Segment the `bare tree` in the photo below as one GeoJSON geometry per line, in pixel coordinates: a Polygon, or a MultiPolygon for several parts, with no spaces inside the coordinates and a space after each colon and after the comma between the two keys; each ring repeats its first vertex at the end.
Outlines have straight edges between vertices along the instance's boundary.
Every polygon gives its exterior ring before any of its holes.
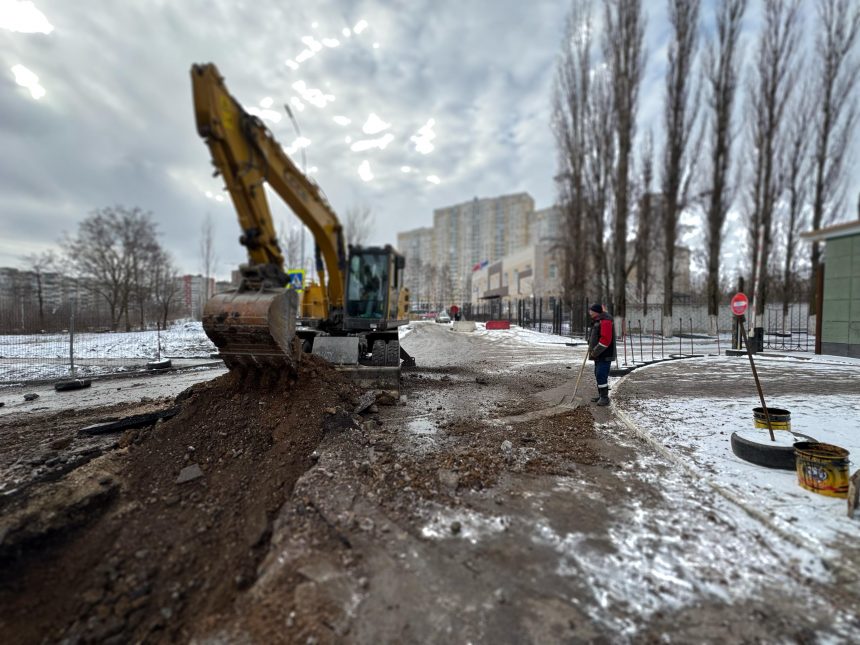
{"type": "Polygon", "coordinates": [[[39,327],[40,330],[44,329],[45,323],[44,309],[45,291],[45,273],[56,270],[58,261],[56,254],[52,250],[48,250],[41,253],[28,254],[23,258],[27,267],[34,275],[36,282],[36,294],[38,305],[39,327]]]}
{"type": "Polygon", "coordinates": [[[344,218],[344,232],[347,244],[355,246],[361,246],[365,244],[369,238],[373,228],[375,219],[370,207],[366,205],[352,206],[346,210],[344,218]]]}
{"type": "Polygon", "coordinates": [[[607,224],[613,206],[613,184],[618,150],[615,139],[617,118],[614,107],[613,90],[606,66],[601,66],[595,71],[589,96],[588,119],[586,134],[586,145],[583,153],[586,157],[585,209],[586,219],[584,228],[587,241],[586,248],[590,272],[593,277],[586,283],[590,292],[597,293],[602,304],[610,301],[610,247],[612,237],[607,224]]]}
{"type": "Polygon", "coordinates": [[[655,204],[653,200],[653,165],[654,159],[652,134],[650,130],[645,139],[642,151],[641,163],[642,173],[641,184],[642,188],[639,202],[638,219],[635,247],[636,287],[643,306],[643,315],[647,316],[648,310],[648,297],[651,286],[651,275],[653,239],[655,230],[659,227],[660,223],[655,216],[660,213],[660,204],[655,204]]]}
{"type": "Polygon", "coordinates": [[[751,143],[748,147],[752,163],[751,210],[748,219],[748,235],[750,243],[753,289],[758,285],[756,296],[756,315],[762,316],[768,295],[768,267],[774,235],[774,213],[777,200],[782,192],[781,177],[778,166],[781,150],[786,144],[783,117],[796,80],[796,72],[793,62],[799,43],[798,14],[800,0],[764,0],[764,21],[757,48],[754,72],[749,76],[747,92],[751,143]],[[756,260],[760,254],[762,260],[760,271],[756,260]]]}
{"type": "Polygon", "coordinates": [[[792,116],[787,134],[787,145],[783,148],[782,173],[784,179],[787,196],[784,230],[785,239],[784,244],[785,251],[783,267],[782,293],[783,307],[783,328],[785,318],[788,314],[789,303],[796,292],[794,277],[796,273],[796,253],[799,234],[806,227],[807,221],[805,214],[810,187],[809,172],[810,166],[809,147],[811,140],[809,126],[813,105],[807,86],[803,86],[794,96],[791,112],[792,116]]]}
{"type": "Polygon", "coordinates": [[[138,310],[140,329],[146,329],[146,307],[151,301],[152,273],[160,260],[161,248],[157,238],[157,228],[150,213],[139,213],[137,217],[127,218],[121,231],[124,250],[128,265],[128,286],[123,307],[125,312],[126,330],[130,330],[130,305],[133,298],[138,310]]]}
{"type": "Polygon", "coordinates": [[[562,249],[564,261],[562,280],[565,300],[570,303],[586,295],[587,255],[586,213],[588,202],[586,191],[587,172],[586,133],[591,121],[589,95],[591,73],[591,19],[588,2],[574,2],[567,18],[563,44],[557,65],[553,96],[554,107],[552,124],[559,158],[559,171],[556,177],[557,199],[565,225],[562,232],[562,249]]]}
{"type": "Polygon", "coordinates": [[[136,236],[141,235],[141,226],[145,231],[147,222],[152,225],[148,215],[136,207],[129,209],[122,206],[115,206],[94,211],[79,224],[76,237],[65,235],[63,244],[68,263],[82,287],[103,298],[107,304],[110,312],[111,328],[115,331],[123,315],[127,310],[132,280],[132,250],[135,244],[136,236]]]}
{"type": "Polygon", "coordinates": [[[282,224],[280,238],[280,245],[284,250],[285,261],[288,268],[301,268],[302,261],[301,252],[301,227],[295,226],[288,229],[282,224]]]}
{"type": "Polygon", "coordinates": [[[671,335],[673,315],[675,249],[678,236],[678,224],[680,213],[686,205],[689,181],[692,172],[689,158],[691,133],[697,116],[696,100],[691,100],[691,79],[698,43],[700,0],[669,0],[669,16],[672,27],[672,39],[669,46],[663,119],[666,139],[663,155],[662,190],[663,276],[663,335],[671,335]]]}
{"type": "Polygon", "coordinates": [[[151,274],[151,292],[153,301],[158,311],[162,329],[167,327],[169,317],[176,305],[180,294],[179,273],[172,259],[167,252],[160,250],[154,258],[153,270],[151,274]]]}
{"type": "MultiPolygon", "coordinates": [[[[815,67],[814,77],[816,81],[813,92],[817,105],[813,125],[815,134],[813,168],[814,177],[812,207],[812,227],[817,229],[831,221],[841,205],[841,193],[844,177],[844,164],[858,114],[858,98],[854,90],[860,77],[860,60],[853,54],[860,30],[860,5],[854,0],[818,0],[818,24],[816,30],[815,67]]],[[[812,244],[811,256],[812,268],[812,286],[810,292],[810,302],[814,304],[816,297],[816,276],[820,263],[820,247],[817,241],[812,244]]]]}
{"type": "Polygon", "coordinates": [[[707,196],[706,217],[706,247],[708,313],[715,329],[720,297],[720,257],[725,219],[732,200],[729,179],[731,164],[730,155],[733,137],[732,116],[738,76],[736,57],[742,19],[747,5],[747,0],[721,0],[716,17],[716,38],[708,48],[705,66],[705,81],[708,96],[707,107],[709,115],[710,139],[710,182],[705,192],[707,196]]]}
{"type": "Polygon", "coordinates": [[[617,156],[614,178],[614,256],[613,268],[614,315],[622,320],[626,314],[627,240],[630,188],[630,168],[632,164],[632,147],[635,135],[639,88],[644,67],[644,51],[643,46],[645,22],[640,0],[604,0],[606,38],[604,43],[605,55],[611,80],[614,109],[617,156]]]}
{"type": "Polygon", "coordinates": [[[199,245],[201,265],[204,278],[204,289],[201,295],[202,299],[201,305],[205,303],[212,294],[210,292],[210,278],[213,274],[218,260],[214,248],[214,226],[211,213],[207,213],[201,226],[201,236],[199,245]]]}

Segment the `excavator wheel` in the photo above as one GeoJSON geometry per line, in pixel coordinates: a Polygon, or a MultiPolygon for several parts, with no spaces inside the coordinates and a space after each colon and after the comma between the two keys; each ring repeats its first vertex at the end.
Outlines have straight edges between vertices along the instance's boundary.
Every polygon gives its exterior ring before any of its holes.
{"type": "Polygon", "coordinates": [[[385,343],[385,365],[395,367],[400,365],[400,349],[398,340],[392,340],[385,343]]]}
{"type": "Polygon", "coordinates": [[[375,367],[382,367],[386,365],[387,351],[386,342],[382,340],[374,340],[371,351],[371,364],[375,367]]]}

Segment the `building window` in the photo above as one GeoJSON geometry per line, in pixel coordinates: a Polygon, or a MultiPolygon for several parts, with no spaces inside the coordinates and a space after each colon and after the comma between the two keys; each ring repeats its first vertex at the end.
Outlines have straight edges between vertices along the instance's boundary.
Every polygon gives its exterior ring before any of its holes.
{"type": "Polygon", "coordinates": [[[549,272],[548,277],[551,279],[555,279],[557,276],[557,266],[554,262],[549,265],[549,272]]]}

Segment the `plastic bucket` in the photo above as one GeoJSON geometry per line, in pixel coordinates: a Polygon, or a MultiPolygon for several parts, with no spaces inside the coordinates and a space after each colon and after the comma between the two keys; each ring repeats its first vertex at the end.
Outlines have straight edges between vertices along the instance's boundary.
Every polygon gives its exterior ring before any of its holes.
{"type": "Polygon", "coordinates": [[[799,485],[808,490],[827,496],[843,498],[847,497],[849,478],[849,452],[845,449],[831,444],[808,442],[799,442],[794,444],[798,481],[799,485]]]}
{"type": "MultiPolygon", "coordinates": [[[[767,411],[770,418],[771,424],[773,430],[782,430],[789,431],[791,428],[790,420],[791,416],[789,411],[785,409],[767,407],[767,411]]],[[[768,427],[764,409],[760,407],[753,408],[754,420],[754,428],[767,429],[768,427]]]]}

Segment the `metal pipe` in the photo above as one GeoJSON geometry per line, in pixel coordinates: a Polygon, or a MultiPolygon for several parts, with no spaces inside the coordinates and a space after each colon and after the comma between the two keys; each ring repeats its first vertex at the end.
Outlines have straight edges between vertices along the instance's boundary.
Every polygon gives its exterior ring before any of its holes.
{"type": "Polygon", "coordinates": [[[753,353],[749,347],[748,340],[744,324],[745,320],[745,316],[741,316],[739,321],[740,323],[740,330],[745,344],[747,348],[747,353],[762,406],[766,419],[771,441],[775,441],[775,437],[773,431],[771,422],[761,386],[752,355],[753,353]]]}

